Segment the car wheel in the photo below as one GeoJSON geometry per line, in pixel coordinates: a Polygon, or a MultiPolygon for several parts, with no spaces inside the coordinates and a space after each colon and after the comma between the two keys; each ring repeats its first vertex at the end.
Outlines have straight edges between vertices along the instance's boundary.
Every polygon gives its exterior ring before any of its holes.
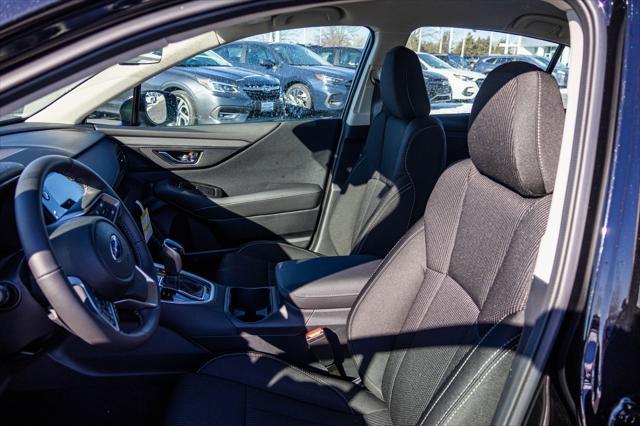
{"type": "Polygon", "coordinates": [[[176,126],[188,126],[196,124],[196,109],[195,104],[187,92],[180,90],[176,90],[171,92],[177,99],[177,109],[176,120],[174,124],[176,126]]]}
{"type": "Polygon", "coordinates": [[[285,95],[285,103],[294,107],[303,108],[307,110],[312,110],[313,105],[312,100],[311,93],[309,89],[305,84],[297,83],[292,85],[286,90],[285,95]]]}

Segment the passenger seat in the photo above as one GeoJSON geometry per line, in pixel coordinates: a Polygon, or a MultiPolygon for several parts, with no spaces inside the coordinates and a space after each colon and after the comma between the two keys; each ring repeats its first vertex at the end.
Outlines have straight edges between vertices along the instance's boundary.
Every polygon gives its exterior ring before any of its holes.
{"type": "Polygon", "coordinates": [[[380,87],[383,108],[373,119],[363,151],[345,183],[330,215],[326,231],[319,244],[319,252],[314,252],[282,242],[272,241],[259,241],[248,243],[234,252],[224,256],[217,272],[217,280],[225,285],[251,287],[275,285],[274,270],[276,264],[282,261],[329,255],[367,255],[383,258],[408,229],[421,217],[432,189],[446,164],[446,142],[443,127],[439,121],[429,116],[430,105],[421,68],[416,53],[404,47],[395,47],[386,54],[381,74],[380,87]]]}

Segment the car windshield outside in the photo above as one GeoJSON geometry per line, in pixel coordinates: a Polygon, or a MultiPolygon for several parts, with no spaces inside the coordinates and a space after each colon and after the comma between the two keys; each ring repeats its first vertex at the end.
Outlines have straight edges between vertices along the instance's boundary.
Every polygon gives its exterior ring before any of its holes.
{"type": "Polygon", "coordinates": [[[213,51],[207,51],[202,53],[183,62],[180,66],[189,67],[216,67],[223,66],[228,67],[232,66],[232,64],[213,51]]]}
{"type": "Polygon", "coordinates": [[[331,64],[320,56],[309,49],[300,45],[294,44],[282,44],[274,46],[274,50],[290,65],[297,66],[331,66],[331,64]]]}
{"type": "Polygon", "coordinates": [[[419,57],[428,67],[440,69],[449,69],[453,68],[452,66],[440,59],[428,53],[419,53],[419,57]]]}

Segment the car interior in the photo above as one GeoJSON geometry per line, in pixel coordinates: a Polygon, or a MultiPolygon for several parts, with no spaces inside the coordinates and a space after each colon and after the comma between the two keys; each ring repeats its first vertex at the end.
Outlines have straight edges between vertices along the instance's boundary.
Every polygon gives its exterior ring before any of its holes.
{"type": "Polygon", "coordinates": [[[0,411],[9,424],[310,425],[536,424],[551,397],[575,403],[573,394],[538,392],[559,320],[567,309],[581,240],[576,235],[588,212],[579,192],[590,189],[589,135],[597,130],[599,117],[593,105],[602,90],[595,75],[604,54],[587,20],[588,6],[565,0],[477,1],[353,0],[256,7],[129,49],[50,84],[23,109],[31,113],[15,124],[0,125],[0,221],[3,225],[0,261],[0,411]],[[250,36],[326,25],[362,27],[368,35],[341,114],[174,127],[178,99],[170,90],[144,88],[145,81],[197,54],[250,36]],[[430,106],[421,63],[407,43],[415,29],[428,26],[470,28],[541,39],[557,50],[547,70],[519,60],[503,64],[488,73],[473,100],[452,114],[430,106]],[[121,93],[132,93],[119,109],[119,123],[91,119],[92,113],[121,93]],[[551,72],[564,49],[568,57],[568,85],[561,89],[551,72]],[[151,51],[162,51],[161,59],[135,65],[126,60],[151,51]],[[159,101],[163,109],[160,124],[150,114],[159,101]]]}

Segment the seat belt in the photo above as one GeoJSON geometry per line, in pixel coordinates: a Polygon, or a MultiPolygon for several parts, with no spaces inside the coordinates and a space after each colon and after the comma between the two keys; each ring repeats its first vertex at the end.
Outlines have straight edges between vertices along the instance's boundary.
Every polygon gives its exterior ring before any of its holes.
{"type": "Polygon", "coordinates": [[[343,358],[340,353],[339,348],[340,346],[338,338],[329,328],[317,328],[307,332],[305,336],[308,347],[315,357],[327,370],[332,375],[345,378],[347,373],[344,370],[342,363],[343,358]]]}
{"type": "Polygon", "coordinates": [[[383,106],[381,96],[380,89],[379,69],[372,69],[370,76],[370,79],[373,85],[373,91],[370,110],[370,124],[372,124],[375,116],[382,111],[383,106]]]}

